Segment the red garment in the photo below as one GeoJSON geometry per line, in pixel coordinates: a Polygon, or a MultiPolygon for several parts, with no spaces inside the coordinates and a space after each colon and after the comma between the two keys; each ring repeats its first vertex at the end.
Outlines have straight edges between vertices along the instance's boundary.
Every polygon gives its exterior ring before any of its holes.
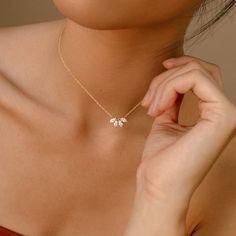
{"type": "Polygon", "coordinates": [[[5,228],[1,226],[0,227],[0,236],[22,236],[22,235],[15,232],[9,229],[5,228]]]}

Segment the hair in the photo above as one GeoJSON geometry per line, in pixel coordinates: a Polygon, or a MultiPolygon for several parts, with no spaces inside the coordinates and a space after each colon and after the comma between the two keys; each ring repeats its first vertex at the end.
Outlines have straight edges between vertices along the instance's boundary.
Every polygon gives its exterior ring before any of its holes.
{"type": "Polygon", "coordinates": [[[202,2],[199,8],[195,14],[194,15],[194,19],[196,19],[197,23],[202,23],[200,27],[189,37],[186,37],[186,41],[190,40],[196,37],[196,36],[200,36],[204,33],[209,29],[213,28],[218,22],[232,11],[234,6],[235,6],[236,1],[234,0],[223,0],[225,1],[219,0],[202,0],[202,2]],[[204,23],[201,22],[205,20],[203,19],[208,16],[208,14],[214,12],[212,17],[204,23]],[[208,6],[211,5],[213,6],[208,6]],[[209,7],[209,12],[208,10],[209,7]]]}
{"type": "Polygon", "coordinates": [[[195,25],[197,26],[197,30],[190,30],[193,32],[187,32],[185,33],[184,42],[182,42],[182,38],[180,41],[176,41],[175,43],[167,43],[162,49],[159,53],[158,55],[162,55],[164,53],[169,53],[181,49],[182,52],[182,43],[187,44],[187,47],[184,48],[184,53],[188,52],[189,49],[196,44],[197,41],[204,35],[211,30],[226,16],[231,12],[236,4],[235,0],[203,0],[200,4],[200,6],[196,7],[197,9],[194,15],[188,16],[186,17],[191,17],[190,26],[192,22],[196,23],[193,25],[196,29],[195,25]],[[197,39],[192,41],[192,39],[196,39],[195,38],[197,39]],[[188,42],[190,41],[191,43],[188,42]]]}

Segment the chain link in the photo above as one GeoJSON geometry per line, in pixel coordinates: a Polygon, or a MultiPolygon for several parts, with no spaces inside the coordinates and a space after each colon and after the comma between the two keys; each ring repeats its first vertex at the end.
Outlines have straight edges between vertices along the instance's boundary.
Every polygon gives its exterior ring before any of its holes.
{"type": "MultiPolygon", "coordinates": [[[[64,67],[69,74],[75,81],[87,94],[100,108],[101,109],[111,118],[115,117],[106,109],[102,106],[88,90],[82,82],[76,77],[72,71],[68,66],[65,61],[62,54],[61,45],[62,36],[64,31],[64,28],[60,34],[58,42],[58,51],[59,57],[64,67]]],[[[121,117],[127,118],[135,109],[141,105],[142,101],[142,100],[137,104],[128,112],[123,116],[121,117]]]]}

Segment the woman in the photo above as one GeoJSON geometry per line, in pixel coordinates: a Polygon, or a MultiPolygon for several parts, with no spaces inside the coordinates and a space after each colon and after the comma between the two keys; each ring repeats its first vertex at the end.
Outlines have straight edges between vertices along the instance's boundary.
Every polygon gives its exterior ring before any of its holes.
{"type": "MultiPolygon", "coordinates": [[[[224,96],[221,74],[218,66],[200,59],[184,55],[183,46],[185,32],[193,14],[207,2],[199,0],[165,1],[146,1],[142,0],[130,1],[84,1],[54,0],[55,4],[66,18],[62,20],[16,27],[2,28],[0,34],[0,68],[1,72],[0,89],[0,128],[1,132],[0,145],[0,178],[0,222],[2,235],[53,236],[144,236],[164,235],[169,236],[210,236],[233,236],[236,231],[235,219],[236,215],[235,150],[236,107],[224,96]],[[187,99],[183,103],[183,95],[189,93],[187,99]]],[[[226,1],[224,6],[233,7],[234,1],[226,1]]]]}

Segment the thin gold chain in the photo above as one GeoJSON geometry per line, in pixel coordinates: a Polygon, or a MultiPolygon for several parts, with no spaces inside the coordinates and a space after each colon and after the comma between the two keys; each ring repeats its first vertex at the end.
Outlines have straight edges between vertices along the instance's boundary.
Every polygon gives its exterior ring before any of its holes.
{"type": "MultiPolygon", "coordinates": [[[[60,34],[58,42],[58,51],[59,57],[64,67],[69,74],[75,81],[87,94],[106,114],[111,118],[115,117],[114,116],[98,102],[95,98],[88,90],[80,80],[76,77],[72,71],[68,66],[65,61],[62,54],[61,47],[61,43],[62,37],[64,30],[64,28],[60,34]]],[[[128,112],[123,116],[121,116],[125,118],[127,117],[141,104],[142,100],[136,105],[128,112]]]]}

